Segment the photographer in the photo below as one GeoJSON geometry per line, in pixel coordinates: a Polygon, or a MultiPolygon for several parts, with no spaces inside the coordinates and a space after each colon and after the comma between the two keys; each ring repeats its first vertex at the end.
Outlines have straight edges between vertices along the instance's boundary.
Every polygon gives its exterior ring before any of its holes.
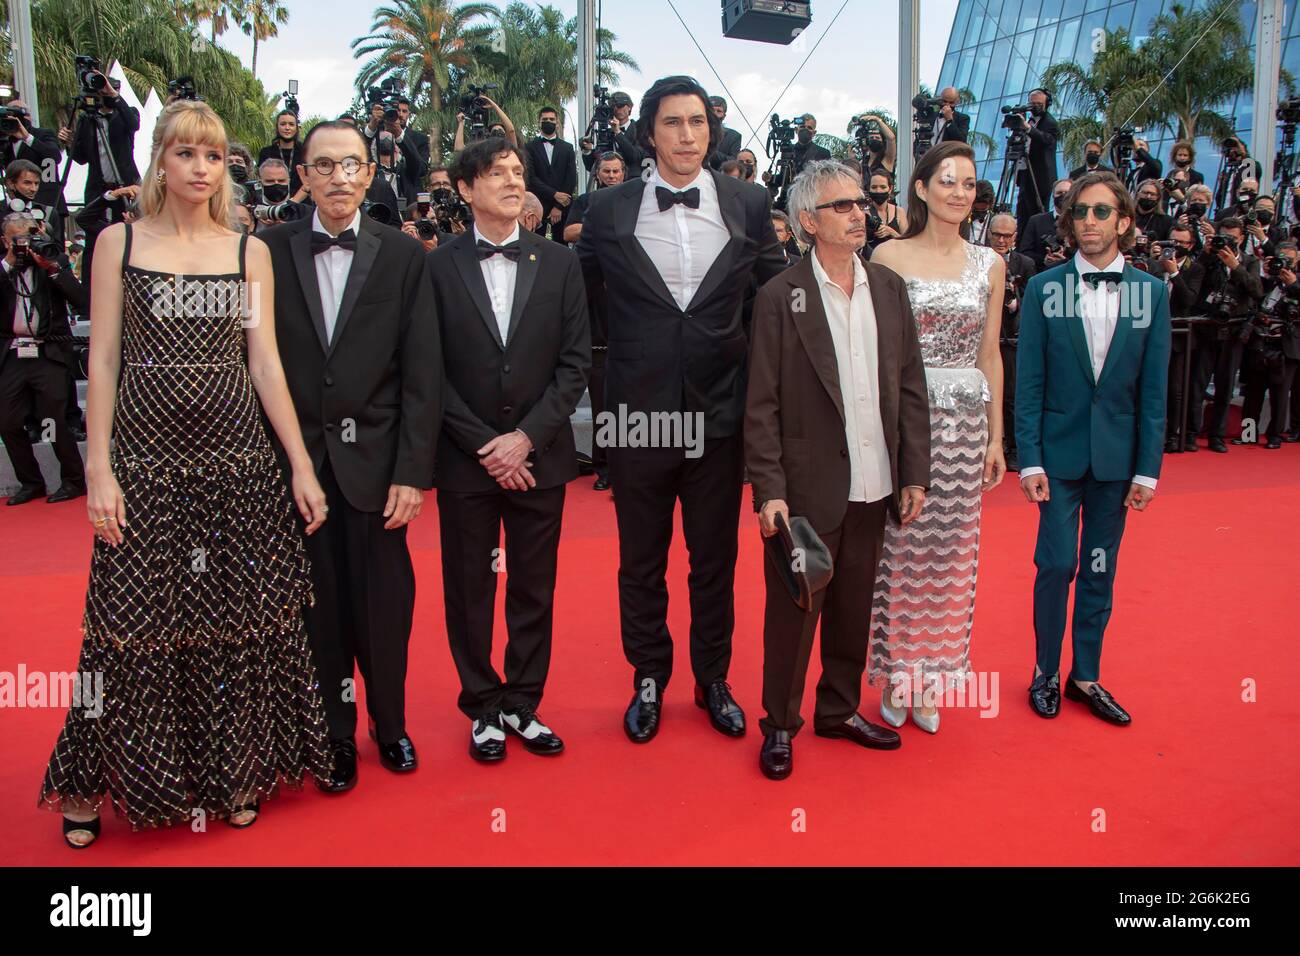
{"type": "Polygon", "coordinates": [[[1203,184],[1189,186],[1186,192],[1187,201],[1182,212],[1175,219],[1176,223],[1192,230],[1195,252],[1199,254],[1204,245],[1215,233],[1214,224],[1209,221],[1208,213],[1212,195],[1209,187],[1203,184]]]}
{"type": "Polygon", "coordinates": [[[429,172],[429,185],[432,213],[438,224],[438,228],[441,233],[453,236],[463,233],[472,218],[470,210],[461,200],[459,195],[452,187],[449,169],[445,167],[437,167],[429,172]]]}
{"type": "MultiPolygon", "coordinates": [[[[1300,284],[1297,280],[1297,244],[1290,239],[1279,241],[1276,255],[1261,262],[1261,274],[1264,293],[1256,320],[1251,326],[1252,335],[1245,349],[1241,376],[1243,396],[1242,421],[1259,422],[1266,390],[1269,398],[1270,412],[1266,449],[1280,449],[1297,366],[1300,362],[1300,284]]],[[[1235,438],[1231,444],[1243,444],[1242,438],[1235,438]]]]}
{"type": "MultiPolygon", "coordinates": [[[[372,88],[369,120],[361,130],[369,146],[370,157],[373,162],[380,163],[380,140],[386,134],[393,144],[389,162],[389,173],[395,173],[403,189],[409,186],[412,197],[425,174],[426,166],[417,149],[414,137],[407,138],[400,117],[400,110],[393,96],[374,98],[377,91],[372,88]]],[[[403,195],[395,185],[393,191],[403,195]]],[[[396,219],[396,206],[393,210],[396,219]]]]}
{"type": "Polygon", "coordinates": [[[783,212],[779,210],[772,210],[771,219],[775,234],[784,256],[786,266],[794,265],[802,259],[802,251],[791,229],[789,217],[783,212]]]}
{"type": "Polygon", "coordinates": [[[969,114],[957,110],[959,95],[957,90],[952,86],[942,89],[939,97],[941,104],[938,115],[934,121],[932,136],[932,145],[945,141],[955,141],[966,142],[969,134],[970,120],[969,114]]]}
{"type": "Polygon", "coordinates": [[[756,155],[751,149],[741,149],[737,156],[737,161],[741,167],[741,174],[740,178],[745,181],[753,183],[757,181],[757,171],[758,163],[756,155]]]}
{"type": "Polygon", "coordinates": [[[1213,379],[1215,395],[1208,431],[1210,450],[1220,453],[1227,453],[1225,440],[1227,420],[1237,375],[1242,359],[1244,340],[1250,336],[1246,326],[1263,294],[1258,260],[1240,252],[1244,242],[1244,223],[1238,218],[1226,218],[1219,223],[1216,234],[1209,239],[1200,257],[1206,271],[1200,290],[1198,310],[1215,321],[1196,331],[1199,354],[1192,397],[1194,401],[1205,394],[1208,385],[1213,379]]]}
{"type": "Polygon", "coordinates": [[[828,150],[813,141],[816,134],[816,118],[810,114],[804,114],[796,134],[797,144],[794,150],[794,171],[796,178],[806,164],[813,161],[830,159],[831,155],[828,150]]]}
{"type": "MultiPolygon", "coordinates": [[[[628,170],[640,170],[644,154],[638,145],[636,121],[631,118],[633,102],[630,96],[622,91],[615,91],[609,98],[609,108],[613,111],[609,124],[613,150],[619,153],[623,158],[628,170]]],[[[593,139],[588,136],[581,139],[584,167],[591,172],[599,152],[593,139]]]]}
{"type": "MultiPolygon", "coordinates": [[[[412,127],[410,121],[412,110],[411,101],[406,96],[402,96],[397,99],[398,120],[403,132],[403,137],[408,138],[421,160],[423,167],[427,169],[430,162],[430,147],[428,135],[412,127]]],[[[510,126],[510,136],[513,141],[513,126],[510,126]]],[[[494,109],[501,113],[500,109],[493,104],[494,109]]]]}
{"type": "Polygon", "coordinates": [[[1242,180],[1237,188],[1229,198],[1226,208],[1221,209],[1219,213],[1215,218],[1219,220],[1230,217],[1243,218],[1251,211],[1258,195],[1259,189],[1258,182],[1254,179],[1248,178],[1242,180]]]}
{"type": "Polygon", "coordinates": [[[269,218],[275,208],[288,201],[304,206],[311,202],[308,185],[304,182],[295,194],[290,195],[290,176],[288,168],[277,157],[264,160],[258,170],[259,182],[249,185],[248,198],[253,206],[262,208],[259,220],[272,224],[297,218],[305,211],[297,208],[281,209],[277,218],[269,218]]]}
{"type": "Polygon", "coordinates": [[[1257,191],[1261,170],[1260,164],[1251,158],[1244,144],[1238,138],[1229,136],[1222,142],[1223,165],[1217,181],[1214,193],[1214,204],[1216,219],[1230,214],[1235,204],[1240,203],[1238,195],[1247,181],[1253,181],[1257,191]]]}
{"type": "Polygon", "coordinates": [[[538,115],[540,135],[528,144],[526,152],[529,161],[528,190],[536,194],[543,204],[543,223],[538,233],[544,235],[549,228],[551,240],[564,242],[560,225],[577,189],[577,173],[574,147],[559,136],[558,110],[548,106],[541,109],[538,115]]]}
{"type": "MultiPolygon", "coordinates": [[[[1189,329],[1188,318],[1198,314],[1201,287],[1205,274],[1205,265],[1196,254],[1197,245],[1191,228],[1186,225],[1173,224],[1167,241],[1160,244],[1152,274],[1163,277],[1168,285],[1172,327],[1175,331],[1189,329]]],[[[1196,437],[1201,427],[1201,401],[1197,401],[1189,408],[1184,405],[1184,377],[1190,346],[1189,335],[1177,334],[1172,336],[1172,347],[1168,378],[1168,397],[1165,453],[1197,451],[1196,437]]]]}
{"type": "Polygon", "coordinates": [[[1275,221],[1275,205],[1272,196],[1265,195],[1257,198],[1248,212],[1242,217],[1245,224],[1246,234],[1246,251],[1260,259],[1271,257],[1277,254],[1276,244],[1288,237],[1288,229],[1275,221]]]}
{"type": "MultiPolygon", "coordinates": [[[[515,126],[503,109],[486,94],[479,94],[485,102],[485,108],[494,111],[500,119],[496,122],[489,123],[486,128],[486,137],[499,136],[506,139],[511,145],[518,146],[515,126]]],[[[467,117],[463,110],[457,112],[457,125],[453,146],[454,153],[458,155],[465,147],[465,124],[467,117]]],[[[428,162],[428,138],[424,138],[424,157],[428,162]]]]}
{"type": "Polygon", "coordinates": [[[297,170],[302,161],[302,146],[299,136],[299,123],[297,114],[293,109],[285,108],[278,113],[276,119],[276,139],[260,151],[257,158],[257,164],[259,168],[269,159],[276,159],[283,163],[289,171],[289,185],[291,193],[296,193],[301,189],[303,184],[297,170]]]}
{"type": "Polygon", "coordinates": [[[1132,190],[1134,186],[1148,180],[1160,180],[1162,173],[1163,163],[1149,152],[1149,143],[1145,140],[1138,137],[1133,140],[1132,163],[1131,168],[1125,171],[1126,185],[1132,190]]]}
{"type": "Polygon", "coordinates": [[[367,198],[382,202],[389,207],[391,215],[390,221],[398,221],[399,211],[415,199],[423,172],[422,164],[418,169],[412,168],[411,161],[421,164],[413,145],[399,153],[395,137],[385,129],[379,133],[376,139],[376,169],[367,198]]]}
{"type": "Polygon", "coordinates": [[[892,129],[876,114],[864,113],[858,117],[857,135],[858,141],[861,145],[861,157],[865,172],[870,175],[880,170],[887,172],[892,176],[896,167],[896,138],[892,129]]]}
{"type": "Polygon", "coordinates": [[[959,233],[969,242],[979,245],[988,245],[988,234],[992,218],[992,209],[995,198],[994,186],[987,180],[978,180],[975,189],[975,196],[969,217],[959,228],[959,233]]]}
{"type": "Polygon", "coordinates": [[[1020,119],[1020,130],[1027,134],[1027,167],[1017,173],[1018,196],[1015,219],[1028,225],[1031,216],[1048,211],[1049,201],[1056,178],[1056,153],[1059,131],[1057,121],[1048,111],[1051,99],[1047,91],[1040,88],[1030,92],[1027,112],[1013,113],[1020,119]]]}
{"type": "Polygon", "coordinates": [[[46,487],[23,420],[33,413],[38,422],[54,422],[53,448],[60,465],[61,485],[46,501],[54,503],[84,496],[86,487],[84,468],[77,441],[67,424],[68,378],[73,361],[68,309],[84,309],[87,297],[61,249],[41,235],[36,220],[24,213],[6,215],[3,222],[5,253],[0,281],[0,433],[21,489],[7,500],[12,507],[45,495],[46,487]]]}
{"type": "Polygon", "coordinates": [[[1186,192],[1189,186],[1203,184],[1204,178],[1202,173],[1193,168],[1195,150],[1191,143],[1185,140],[1180,140],[1173,145],[1170,156],[1172,168],[1170,175],[1163,180],[1162,185],[1167,201],[1167,212],[1175,218],[1183,212],[1187,199],[1186,192]]]}
{"type": "Polygon", "coordinates": [[[1019,330],[1020,302],[1028,280],[1037,272],[1033,262],[1028,256],[1015,251],[1017,224],[1010,214],[1000,213],[991,216],[988,230],[989,246],[1003,258],[1006,264],[1006,278],[1000,330],[1000,348],[1003,365],[1003,399],[1004,451],[1008,471],[1018,471],[1018,455],[1015,438],[1015,399],[1017,346],[1019,330]]]}
{"type": "Polygon", "coordinates": [[[423,193],[403,211],[401,229],[404,233],[421,242],[427,253],[437,248],[440,243],[454,238],[451,234],[443,232],[438,228],[438,222],[431,203],[429,194],[423,193]]]}
{"type": "Polygon", "coordinates": [[[1070,179],[1061,179],[1052,186],[1052,204],[1050,210],[1031,217],[1017,241],[1016,251],[1028,256],[1033,262],[1036,270],[1041,271],[1063,262],[1072,252],[1066,248],[1058,233],[1057,220],[1065,198],[1069,193],[1072,183],[1070,179]]]}
{"type": "Polygon", "coordinates": [[[893,202],[893,178],[887,172],[875,172],[870,177],[869,182],[868,197],[874,205],[868,209],[867,221],[868,246],[872,249],[890,239],[898,238],[907,230],[907,220],[905,211],[893,202]]]}
{"type": "Polygon", "coordinates": [[[619,185],[626,180],[627,169],[622,157],[616,152],[608,151],[601,156],[596,169],[596,189],[575,197],[569,208],[563,229],[563,238],[566,243],[575,244],[581,235],[582,225],[592,197],[599,190],[619,185]]]}
{"type": "Polygon", "coordinates": [[[1111,168],[1101,163],[1102,149],[1102,144],[1094,140],[1084,144],[1085,163],[1070,172],[1070,180],[1076,179],[1090,172],[1114,172],[1111,168]]]}
{"type": "Polygon", "coordinates": [[[1172,218],[1161,211],[1163,198],[1161,181],[1157,179],[1147,179],[1139,185],[1135,195],[1137,213],[1135,224],[1151,241],[1162,242],[1168,238],[1170,230],[1174,223],[1172,218]]]}
{"type": "MultiPolygon", "coordinates": [[[[719,169],[724,161],[736,159],[741,148],[742,140],[740,132],[724,125],[722,127],[722,138],[715,152],[710,156],[709,163],[712,168],[719,169]]],[[[710,108],[717,117],[720,123],[724,122],[728,108],[726,100],[722,97],[714,95],[709,98],[710,108]]]]}
{"type": "Polygon", "coordinates": [[[26,160],[36,165],[40,181],[40,187],[34,200],[44,207],[52,208],[56,206],[60,197],[60,183],[58,166],[61,156],[58,139],[53,131],[30,126],[30,116],[22,100],[14,99],[4,108],[0,126],[4,133],[3,149],[0,153],[0,165],[7,169],[15,160],[26,160]]]}
{"type": "Polygon", "coordinates": [[[11,211],[28,211],[39,221],[46,235],[57,243],[61,250],[64,246],[64,223],[56,208],[40,203],[41,179],[41,169],[34,163],[25,159],[18,159],[9,163],[4,169],[4,184],[11,211]]]}

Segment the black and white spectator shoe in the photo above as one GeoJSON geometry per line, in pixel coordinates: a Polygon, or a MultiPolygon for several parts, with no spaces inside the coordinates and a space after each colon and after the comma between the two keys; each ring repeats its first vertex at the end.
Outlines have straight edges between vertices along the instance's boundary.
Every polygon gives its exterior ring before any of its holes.
{"type": "Polygon", "coordinates": [[[539,717],[529,708],[525,707],[512,712],[502,712],[500,716],[503,727],[520,738],[525,748],[532,753],[545,756],[556,755],[562,752],[564,748],[563,742],[551,729],[541,722],[539,717]]]}
{"type": "Polygon", "coordinates": [[[469,750],[471,757],[482,762],[493,762],[503,760],[506,756],[506,737],[498,715],[494,714],[472,722],[469,750]]]}

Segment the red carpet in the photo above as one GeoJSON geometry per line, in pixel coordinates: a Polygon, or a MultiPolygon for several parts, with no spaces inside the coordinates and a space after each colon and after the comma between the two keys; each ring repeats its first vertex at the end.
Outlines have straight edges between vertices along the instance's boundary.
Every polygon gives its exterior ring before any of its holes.
{"type": "MultiPolygon", "coordinates": [[[[0,863],[37,865],[434,864],[1241,865],[1299,865],[1300,695],[1296,621],[1300,445],[1274,452],[1249,448],[1169,457],[1152,511],[1130,517],[1121,553],[1116,608],[1107,637],[1103,682],[1135,716],[1127,730],[1105,725],[1068,700],[1056,721],[1043,721],[1029,711],[1024,693],[1033,662],[1030,604],[1035,513],[1010,482],[987,497],[972,659],[976,669],[999,675],[998,716],[983,719],[975,709],[947,710],[936,738],[907,725],[900,751],[871,752],[804,733],[797,738],[795,775],[784,783],[765,780],[757,768],[762,602],[761,553],[753,514],[743,514],[732,685],[752,724],[743,741],[720,737],[691,702],[684,551],[678,535],[670,573],[677,667],[658,739],[638,748],[623,738],[620,721],[632,684],[617,631],[615,522],[612,503],[583,479],[571,485],[562,548],[553,664],[542,714],[567,741],[568,753],[549,761],[513,747],[504,765],[479,766],[466,753],[468,726],[455,707],[457,683],[443,629],[436,518],[430,509],[412,536],[420,589],[408,684],[408,728],[422,759],[417,773],[400,778],[379,767],[372,743],[361,741],[360,785],[346,796],[328,797],[311,788],[267,803],[255,828],[241,833],[219,822],[200,835],[187,829],[134,833],[111,817],[96,848],[75,856],[63,847],[56,815],[35,808],[42,772],[65,714],[57,709],[0,709],[0,863]],[[1241,701],[1247,679],[1257,687],[1257,703],[1241,701]]],[[[84,501],[0,510],[0,671],[74,669],[90,544],[84,501]]],[[[815,651],[803,714],[809,719],[818,667],[815,651]]],[[[878,695],[868,690],[862,711],[877,720],[878,695]]],[[[498,660],[505,634],[498,606],[498,660]]]]}

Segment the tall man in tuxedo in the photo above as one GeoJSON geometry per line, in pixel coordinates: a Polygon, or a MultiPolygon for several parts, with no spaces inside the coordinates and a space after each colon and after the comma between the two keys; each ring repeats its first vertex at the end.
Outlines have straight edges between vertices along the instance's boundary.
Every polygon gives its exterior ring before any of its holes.
{"type": "MultiPolygon", "coordinates": [[[[658,731],[663,694],[672,670],[673,645],[666,621],[668,594],[665,577],[676,503],[681,500],[683,529],[690,557],[691,659],[697,704],[708,710],[715,729],[734,737],[744,734],[744,716],[726,684],[734,622],[733,587],[743,463],[741,428],[744,408],[747,343],[741,309],[752,277],[764,282],[786,268],[772,225],[764,189],[704,167],[722,132],[704,89],[690,77],[676,76],[658,80],[642,99],[638,127],[642,148],[657,159],[653,175],[599,191],[591,201],[577,249],[589,282],[609,284],[606,406],[613,416],[652,415],[678,426],[667,447],[646,447],[629,428],[626,442],[608,449],[619,532],[619,594],[624,651],[634,670],[634,694],[623,727],[633,742],[648,742],[658,731]]],[[[610,441],[612,431],[597,425],[596,439],[610,441]]]]}
{"type": "Polygon", "coordinates": [[[529,163],[528,189],[539,197],[543,205],[543,224],[538,231],[544,235],[549,227],[552,240],[563,242],[562,225],[565,214],[578,187],[575,148],[559,136],[558,113],[555,108],[546,107],[539,111],[539,127],[541,135],[530,142],[526,151],[529,163]]]}
{"type": "Polygon", "coordinates": [[[474,212],[473,228],[428,255],[443,344],[446,410],[438,443],[438,499],[447,633],[461,685],[458,706],[471,721],[469,755],[482,762],[504,759],[507,733],[518,737],[527,751],[548,757],[564,750],[562,739],[537,715],[550,662],[555,582],[566,483],[577,476],[576,450],[569,420],[583,393],[591,354],[581,265],[570,249],[521,230],[518,219],[525,197],[524,153],[503,138],[492,137],[466,147],[452,171],[459,191],[474,212]],[[507,639],[504,681],[491,663],[501,527],[505,530],[506,611],[507,639]]]}
{"type": "Polygon", "coordinates": [[[1018,196],[1015,216],[1018,222],[1027,223],[1033,215],[1047,211],[1049,198],[1057,177],[1056,146],[1059,133],[1057,121],[1048,111],[1051,101],[1050,93],[1042,89],[1036,89],[1029,94],[1029,115],[1020,114],[1021,125],[1027,135],[1027,152],[1017,176],[1018,196]]]}
{"type": "Polygon", "coordinates": [[[1131,195],[1112,173],[1088,174],[1073,184],[1062,209],[1061,231],[1079,251],[1069,261],[1030,278],[1024,297],[1018,341],[1016,424],[1022,492],[1040,510],[1033,609],[1037,661],[1029,692],[1030,707],[1042,717],[1055,717],[1059,711],[1061,650],[1071,581],[1076,581],[1073,620],[1073,663],[1064,696],[1089,706],[1094,715],[1115,725],[1128,725],[1132,719],[1099,682],[1103,635],[1111,613],[1118,552],[1128,510],[1143,512],[1153,498],[1161,467],[1166,421],[1167,375],[1171,343],[1169,297],[1164,280],[1125,264],[1122,252],[1133,245],[1135,208],[1131,195]]]}
{"type": "Polygon", "coordinates": [[[422,243],[359,212],[375,170],[364,137],[353,124],[327,120],[312,128],[304,142],[300,173],[315,202],[314,215],[258,233],[270,249],[276,276],[275,313],[280,354],[306,444],[331,508],[329,528],[307,538],[316,604],[307,611],[308,634],[322,689],[335,766],[331,779],[317,784],[332,793],[349,789],[356,783],[354,671],[361,669],[372,735],[384,767],[397,772],[414,770],[418,758],[405,726],[405,675],[415,593],[414,573],[407,544],[407,524],[421,513],[422,489],[432,488],[436,437],[441,419],[442,366],[438,326],[422,243]]]}

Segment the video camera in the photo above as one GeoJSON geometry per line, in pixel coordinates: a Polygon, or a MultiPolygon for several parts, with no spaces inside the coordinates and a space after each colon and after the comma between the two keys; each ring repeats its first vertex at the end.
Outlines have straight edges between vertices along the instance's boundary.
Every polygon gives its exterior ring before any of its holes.
{"type": "Polygon", "coordinates": [[[183,100],[203,100],[197,92],[194,80],[189,76],[182,76],[168,82],[168,97],[183,100]]]}
{"type": "Polygon", "coordinates": [[[873,118],[858,117],[854,119],[853,133],[859,146],[870,153],[878,154],[883,152],[885,147],[885,138],[879,122],[873,118]]]}
{"type": "Polygon", "coordinates": [[[919,93],[912,99],[913,117],[913,156],[918,159],[931,147],[932,143],[934,123],[938,116],[943,105],[943,98],[927,97],[919,93]]]}
{"type": "Polygon", "coordinates": [[[1295,98],[1279,102],[1276,112],[1276,116],[1277,120],[1285,124],[1293,125],[1300,124],[1300,98],[1295,98]]]}
{"type": "Polygon", "coordinates": [[[30,128],[30,112],[22,106],[2,106],[0,110],[0,134],[7,135],[18,132],[20,125],[26,128],[30,128]]]}
{"type": "Polygon", "coordinates": [[[473,142],[486,138],[489,121],[488,112],[489,106],[485,91],[498,89],[497,84],[486,84],[484,85],[471,85],[468,92],[461,97],[460,110],[466,116],[466,143],[473,142]]]}
{"type": "Polygon", "coordinates": [[[88,55],[77,55],[73,58],[80,88],[76,100],[77,109],[89,111],[97,109],[104,100],[106,91],[110,85],[116,90],[120,84],[112,80],[102,71],[100,62],[96,57],[88,55]]]}
{"type": "Polygon", "coordinates": [[[607,87],[597,85],[592,88],[595,99],[592,118],[584,138],[592,142],[595,152],[599,155],[614,150],[614,133],[610,125],[614,117],[614,108],[610,101],[610,95],[607,87]]]}
{"type": "Polygon", "coordinates": [[[16,269],[20,271],[34,264],[33,254],[49,261],[57,261],[63,253],[59,243],[41,234],[20,234],[12,236],[9,240],[16,263],[16,269]]]}
{"type": "Polygon", "coordinates": [[[377,86],[367,87],[367,105],[371,110],[376,105],[382,105],[384,110],[383,115],[383,123],[395,123],[400,117],[399,102],[400,95],[397,80],[390,79],[377,86]]]}

